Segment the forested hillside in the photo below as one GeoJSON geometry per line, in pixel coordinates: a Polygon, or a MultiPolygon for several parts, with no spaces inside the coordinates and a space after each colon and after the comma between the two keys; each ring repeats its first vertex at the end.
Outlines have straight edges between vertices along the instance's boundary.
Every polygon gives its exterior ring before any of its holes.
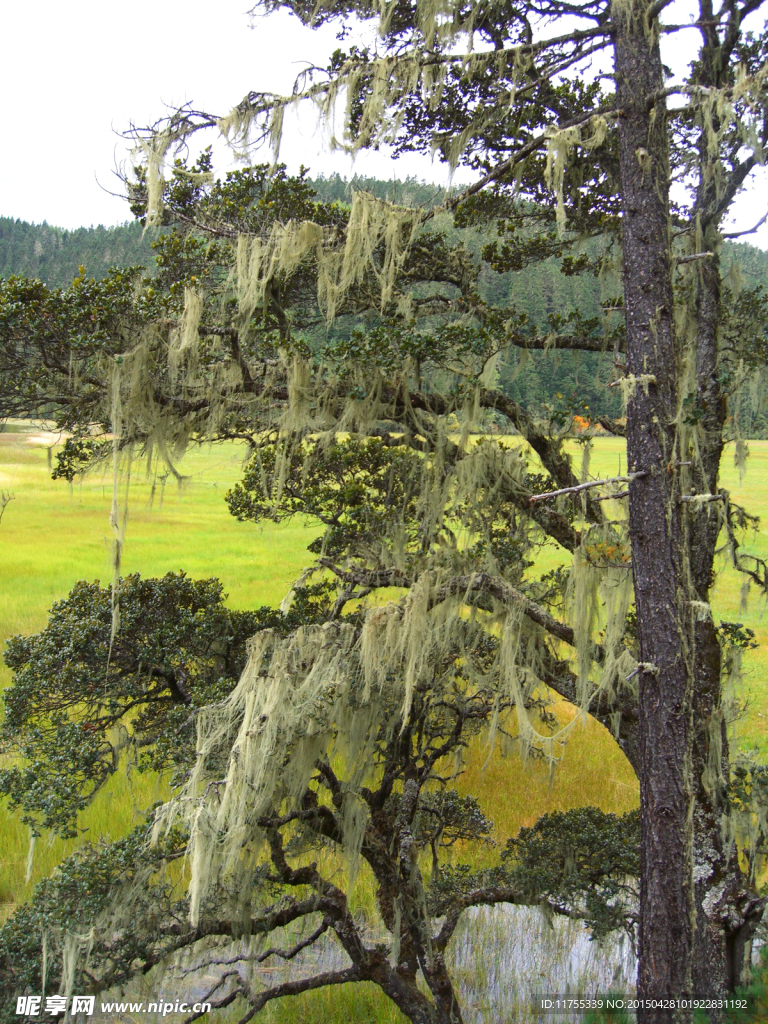
{"type": "MultiPolygon", "coordinates": [[[[7,217],[0,217],[0,279],[15,275],[39,279],[51,287],[66,287],[78,273],[79,266],[84,266],[88,276],[101,279],[111,266],[153,265],[151,242],[158,232],[145,233],[137,221],[114,227],[85,227],[70,231],[43,223],[38,225],[7,217]]],[[[445,193],[437,186],[413,179],[397,182],[357,177],[351,182],[338,175],[317,179],[313,183],[321,199],[330,201],[349,202],[353,188],[361,188],[398,203],[431,206],[440,201],[445,193]]]]}
{"type": "Polygon", "coordinates": [[[77,274],[79,265],[85,266],[89,276],[103,278],[110,266],[152,265],[151,238],[144,236],[140,224],[133,223],[107,228],[102,226],[76,229],[69,231],[46,224],[36,225],[6,217],[0,217],[0,277],[6,278],[13,274],[38,279],[52,287],[66,287],[77,274]]]}
{"type": "MultiPolygon", "coordinates": [[[[0,216],[0,278],[14,274],[38,278],[51,287],[65,287],[76,276],[80,265],[84,265],[89,276],[101,278],[110,266],[151,265],[153,260],[151,244],[154,233],[144,233],[137,221],[114,227],[84,227],[69,231],[44,223],[39,225],[0,216]]],[[[600,304],[600,285],[592,278],[566,277],[560,273],[557,261],[553,258],[543,271],[539,266],[530,276],[525,270],[514,274],[485,274],[484,291],[494,293],[487,297],[497,303],[505,299],[521,304],[537,319],[549,312],[570,307],[577,302],[586,315],[592,315],[600,304]]],[[[322,201],[350,202],[354,189],[362,189],[393,202],[429,208],[441,202],[446,194],[441,187],[412,178],[396,181],[355,176],[351,181],[337,175],[312,179],[312,185],[322,201]]],[[[747,244],[725,243],[725,258],[738,264],[746,286],[768,286],[768,253],[747,244]]]]}
{"type": "MultiPolygon", "coordinates": [[[[37,278],[52,287],[65,287],[77,275],[79,266],[84,266],[89,277],[102,278],[110,266],[153,265],[152,240],[159,232],[144,232],[137,222],[109,228],[101,226],[68,231],[45,224],[37,225],[0,217],[0,278],[13,274],[37,278]]],[[[498,367],[499,385],[509,395],[540,414],[565,420],[576,411],[588,419],[600,415],[621,416],[621,395],[606,387],[613,373],[612,353],[533,352],[515,363],[503,363],[498,367]]],[[[480,298],[492,305],[514,308],[542,330],[577,309],[583,318],[602,317],[602,308],[618,290],[616,274],[563,274],[558,257],[498,274],[483,264],[479,281],[480,298]]],[[[350,203],[353,190],[362,189],[393,202],[429,208],[441,202],[446,195],[441,187],[412,178],[396,181],[355,176],[351,181],[336,175],[311,179],[320,200],[350,203]]],[[[724,243],[724,269],[732,268],[725,281],[732,289],[757,288],[768,291],[768,253],[744,243],[724,243]]],[[[741,429],[747,436],[768,437],[768,395],[763,385],[744,388],[739,413],[741,429]]],[[[496,237],[492,227],[469,228],[465,233],[466,244],[476,255],[496,237]]],[[[450,235],[457,233],[449,217],[437,217],[437,226],[450,235]]],[[[584,253],[594,260],[598,251],[594,243],[587,243],[584,253]]]]}

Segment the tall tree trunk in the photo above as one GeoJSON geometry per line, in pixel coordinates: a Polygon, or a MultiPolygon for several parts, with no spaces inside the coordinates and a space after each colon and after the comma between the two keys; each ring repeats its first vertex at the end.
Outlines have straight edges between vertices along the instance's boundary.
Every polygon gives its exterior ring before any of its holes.
{"type": "MultiPolygon", "coordinates": [[[[702,505],[689,510],[691,542],[688,553],[692,583],[701,606],[694,625],[694,701],[692,771],[696,793],[694,813],[694,900],[697,914],[692,975],[695,996],[719,996],[732,987],[740,969],[729,960],[726,922],[721,912],[739,876],[738,859],[723,848],[722,818],[729,761],[726,727],[722,719],[721,647],[712,615],[704,610],[709,603],[719,522],[711,505],[702,505]]],[[[720,270],[716,257],[697,261],[695,296],[696,358],[694,387],[699,418],[699,451],[688,474],[697,493],[716,493],[726,411],[724,399],[717,380],[717,336],[720,314],[720,270]]],[[[716,231],[705,231],[705,250],[717,245],[716,231]]]]}
{"type": "MultiPolygon", "coordinates": [[[[669,221],[669,169],[666,112],[662,98],[664,79],[657,33],[647,22],[646,0],[613,0],[615,74],[619,110],[619,149],[623,204],[624,294],[630,395],[627,412],[627,455],[630,472],[646,473],[630,485],[629,518],[641,668],[639,678],[640,793],[642,822],[638,994],[641,998],[676,998],[692,995],[692,958],[696,917],[692,889],[691,671],[690,608],[679,478],[676,419],[679,360],[674,327],[669,221]]],[[[687,1020],[690,1015],[643,1010],[638,1019],[644,1022],[687,1020]]]]}
{"type": "MultiPolygon", "coordinates": [[[[689,508],[689,559],[691,580],[702,609],[694,624],[694,701],[692,769],[695,788],[694,830],[694,894],[697,922],[693,963],[694,993],[698,996],[721,996],[744,981],[749,941],[760,918],[764,902],[748,886],[739,865],[737,851],[728,845],[723,833],[730,765],[728,738],[723,703],[721,645],[712,614],[704,610],[709,603],[720,520],[710,503],[689,508]]],[[[720,241],[717,220],[708,214],[717,207],[716,176],[708,166],[708,142],[703,132],[700,144],[701,182],[693,218],[702,237],[702,251],[715,254],[710,258],[696,260],[695,314],[696,338],[695,389],[698,425],[698,443],[692,460],[691,481],[697,493],[716,494],[724,440],[726,402],[719,379],[719,326],[721,319],[721,282],[718,252],[720,241]]],[[[714,54],[704,51],[702,65],[705,74],[714,54]]],[[[703,84],[719,85],[714,72],[703,84]]]]}

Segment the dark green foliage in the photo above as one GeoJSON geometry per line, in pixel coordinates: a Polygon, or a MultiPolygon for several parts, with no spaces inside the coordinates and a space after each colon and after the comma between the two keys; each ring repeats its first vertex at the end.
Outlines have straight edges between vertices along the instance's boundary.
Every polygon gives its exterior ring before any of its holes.
{"type": "MultiPolygon", "coordinates": [[[[639,810],[618,816],[590,806],[543,815],[532,827],[521,829],[518,835],[508,841],[499,866],[478,871],[469,863],[443,867],[433,875],[429,893],[435,913],[447,913],[455,901],[472,901],[474,893],[504,889],[515,894],[515,902],[527,905],[539,905],[547,915],[559,914],[583,921],[594,939],[600,939],[620,928],[635,939],[638,894],[640,825],[639,810]]],[[[483,835],[482,815],[478,806],[456,806],[456,810],[473,822],[476,834],[483,835]]]]}
{"type": "MultiPolygon", "coordinates": [[[[386,319],[365,330],[354,330],[349,337],[331,341],[329,356],[334,361],[336,372],[350,380],[360,362],[369,369],[375,367],[390,377],[401,374],[411,360],[426,379],[425,386],[435,387],[439,380],[432,368],[476,360],[483,361],[493,353],[498,340],[494,325],[480,326],[459,321],[432,325],[432,330],[412,323],[386,319]]],[[[470,306],[462,297],[455,301],[459,312],[467,312],[470,306]]],[[[440,248],[431,247],[440,257],[440,249],[444,249],[444,239],[440,248]]],[[[455,389],[460,388],[460,381],[455,381],[455,389]]],[[[361,391],[360,400],[368,396],[361,391]]]]}
{"type": "Polygon", "coordinates": [[[734,647],[742,650],[755,649],[759,646],[754,640],[755,634],[751,628],[745,627],[743,623],[721,620],[718,628],[724,647],[734,647]]]}
{"type": "Polygon", "coordinates": [[[100,441],[87,434],[76,433],[70,437],[66,438],[55,454],[56,464],[51,474],[52,479],[65,479],[71,483],[78,474],[84,473],[88,467],[93,465],[101,458],[112,452],[113,446],[109,441],[100,441]]]}
{"type": "Polygon", "coordinates": [[[103,280],[87,279],[82,271],[67,288],[61,291],[50,289],[38,281],[15,277],[0,281],[0,369],[2,373],[2,416],[42,415],[57,419],[58,425],[86,436],[90,426],[105,425],[103,363],[104,356],[115,356],[122,351],[131,332],[140,330],[159,309],[151,297],[136,298],[136,285],[142,269],[111,270],[103,280]],[[80,369],[76,380],[71,379],[74,360],[80,369]]]}
{"type": "Polygon", "coordinates": [[[450,847],[459,841],[477,841],[489,837],[493,829],[493,823],[484,815],[476,798],[470,795],[462,796],[452,789],[443,789],[433,793],[424,793],[419,803],[419,810],[414,822],[414,837],[419,844],[428,845],[432,856],[432,881],[437,883],[440,872],[440,849],[450,847]]]}
{"type": "MultiPolygon", "coordinates": [[[[276,221],[301,220],[311,219],[319,223],[330,225],[344,223],[345,211],[340,204],[319,197],[305,167],[295,176],[289,175],[283,165],[276,167],[266,163],[229,172],[221,179],[209,183],[201,177],[209,173],[212,166],[210,151],[205,151],[189,169],[179,159],[175,162],[172,174],[164,189],[164,225],[171,225],[186,217],[193,217],[198,237],[202,236],[205,227],[221,230],[222,237],[233,237],[237,231],[258,233],[276,221]]],[[[142,222],[147,200],[146,172],[140,167],[135,169],[135,179],[130,186],[132,211],[142,222]]]]}
{"type": "MultiPolygon", "coordinates": [[[[0,1021],[6,1024],[16,1019],[16,997],[26,992],[39,993],[43,990],[43,941],[46,945],[45,969],[50,993],[51,980],[62,976],[62,940],[67,935],[87,934],[94,918],[109,908],[117,890],[129,886],[141,875],[140,901],[148,914],[173,916],[183,928],[186,905],[172,901],[172,888],[163,877],[163,866],[183,855],[186,839],[177,832],[166,837],[149,850],[151,823],[138,826],[124,838],[113,843],[85,844],[60,864],[54,875],[41,881],[36,887],[31,900],[17,911],[0,930],[0,1021]]],[[[119,947],[111,944],[112,976],[116,982],[129,972],[132,957],[141,953],[145,946],[138,932],[129,925],[124,931],[119,947]]],[[[79,971],[75,990],[86,991],[89,983],[79,971]]]]}
{"type": "Polygon", "coordinates": [[[327,527],[325,534],[310,545],[309,550],[333,556],[350,549],[362,552],[368,547],[371,558],[392,530],[395,520],[401,523],[403,539],[412,546],[418,534],[417,509],[422,468],[419,456],[405,446],[389,447],[377,439],[361,440],[352,438],[327,445],[310,441],[294,449],[287,466],[281,466],[281,479],[275,478],[276,450],[274,446],[265,446],[257,451],[245,469],[243,479],[225,496],[230,512],[239,519],[257,521],[265,519],[279,522],[298,513],[317,519],[327,527]]]}
{"type": "Polygon", "coordinates": [[[540,900],[543,906],[556,907],[583,918],[597,939],[618,927],[633,932],[637,910],[637,882],[640,872],[639,852],[640,834],[640,811],[633,811],[619,817],[604,813],[593,806],[544,815],[531,828],[522,828],[518,836],[510,840],[502,856],[507,865],[511,882],[533,902],[540,900]]]}
{"type": "Polygon", "coordinates": [[[35,831],[49,828],[67,837],[77,834],[77,816],[117,768],[122,754],[130,753],[141,770],[168,771],[177,783],[193,761],[196,710],[223,697],[234,687],[246,660],[246,640],[261,627],[288,631],[300,621],[310,621],[323,606],[322,586],[300,591],[287,615],[268,608],[243,613],[226,608],[219,580],[192,580],[183,573],[170,573],[160,579],[142,579],[137,573],[120,581],[121,627],[112,643],[111,589],[80,581],[66,599],[54,605],[47,627],[36,635],[11,637],[4,660],[13,672],[13,683],[5,692],[6,715],[0,735],[5,752],[23,758],[0,770],[0,789],[35,831]]]}

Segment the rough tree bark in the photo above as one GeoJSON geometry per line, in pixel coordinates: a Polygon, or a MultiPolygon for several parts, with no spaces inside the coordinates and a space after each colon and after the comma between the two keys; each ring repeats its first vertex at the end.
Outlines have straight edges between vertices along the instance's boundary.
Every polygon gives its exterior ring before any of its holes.
{"type": "MultiPolygon", "coordinates": [[[[692,771],[695,788],[693,877],[696,920],[693,983],[695,994],[716,996],[733,989],[745,980],[751,937],[762,915],[764,903],[745,882],[736,850],[724,837],[730,758],[722,678],[722,650],[712,613],[695,616],[693,627],[693,704],[692,771]]],[[[693,385],[700,425],[697,460],[692,463],[690,483],[697,494],[717,494],[719,469],[724,447],[727,405],[720,378],[719,333],[722,313],[719,223],[724,209],[721,180],[705,129],[699,138],[700,181],[692,217],[700,238],[700,251],[712,256],[695,261],[695,360],[693,385]]],[[[721,518],[711,504],[688,507],[688,555],[692,588],[702,607],[709,604],[721,518]]],[[[704,44],[701,51],[700,80],[705,87],[718,88],[723,85],[723,51],[729,44],[728,36],[723,44],[706,17],[712,13],[706,3],[702,7],[704,44]]],[[[740,171],[732,180],[740,181],[740,171]]]]}
{"type": "MultiPolygon", "coordinates": [[[[658,37],[649,20],[646,0],[616,0],[613,5],[615,74],[619,110],[619,145],[622,188],[624,283],[628,377],[631,390],[627,413],[627,458],[630,472],[646,472],[629,485],[629,521],[640,651],[639,696],[640,778],[642,833],[638,994],[640,998],[679,997],[693,994],[691,969],[695,924],[692,884],[691,686],[688,593],[685,577],[682,505],[680,501],[676,419],[678,376],[678,357],[674,326],[669,223],[669,167],[666,111],[663,99],[653,99],[663,92],[664,80],[658,37]]],[[[637,1018],[645,1024],[670,1017],[647,1009],[637,1018]]]]}

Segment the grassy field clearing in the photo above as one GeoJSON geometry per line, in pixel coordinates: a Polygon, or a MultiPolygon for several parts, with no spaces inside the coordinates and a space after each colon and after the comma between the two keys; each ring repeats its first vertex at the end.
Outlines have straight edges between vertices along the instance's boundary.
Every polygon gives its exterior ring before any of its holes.
{"type": "MultiPolygon", "coordinates": [[[[317,532],[297,523],[262,530],[258,525],[239,523],[228,514],[222,496],[240,476],[243,452],[235,445],[190,451],[183,462],[184,483],[181,487],[172,479],[153,489],[140,464],[135,467],[129,492],[129,512],[123,572],[157,576],[184,568],[192,577],[219,576],[224,582],[233,607],[278,603],[306,562],[305,548],[317,532]]],[[[0,638],[37,631],[45,625],[50,604],[64,597],[78,579],[111,580],[111,534],[109,520],[112,486],[110,468],[73,485],[50,479],[46,446],[52,439],[39,434],[12,431],[0,433],[0,489],[13,495],[0,525],[0,638]]],[[[36,879],[50,872],[74,843],[39,841],[30,883],[24,882],[29,843],[27,829],[7,814],[4,807],[0,809],[0,831],[5,845],[0,873],[0,911],[25,898],[36,879]]],[[[136,773],[116,776],[96,800],[87,817],[88,838],[125,832],[134,822],[135,810],[164,795],[156,779],[136,773]]],[[[2,665],[0,683],[8,686],[10,672],[2,665]]]]}
{"type": "MultiPolygon", "coordinates": [[[[240,476],[244,449],[231,444],[190,451],[180,464],[185,483],[151,481],[137,464],[131,483],[123,572],[154,576],[181,569],[196,577],[219,576],[234,608],[278,603],[308,560],[306,548],[317,531],[300,523],[262,527],[232,519],[223,501],[225,492],[240,476]]],[[[50,479],[46,447],[52,438],[19,429],[0,433],[0,490],[13,494],[0,527],[0,639],[43,628],[51,603],[65,596],[78,579],[110,580],[110,535],[111,471],[92,475],[72,486],[50,479]]],[[[637,805],[637,786],[632,772],[607,731],[590,719],[575,728],[553,780],[546,765],[534,762],[523,765],[516,756],[494,756],[486,766],[486,743],[477,740],[460,788],[475,793],[497,826],[496,841],[501,842],[548,811],[592,803],[619,813],[637,805]]],[[[745,685],[751,703],[741,725],[742,742],[768,750],[768,688],[765,683],[768,654],[768,624],[763,617],[763,603],[753,596],[747,611],[739,613],[740,581],[732,571],[724,571],[717,585],[715,617],[741,621],[751,627],[765,646],[749,655],[745,685]]],[[[29,882],[24,881],[29,843],[27,830],[0,807],[0,827],[5,853],[0,871],[0,913],[26,897],[37,879],[49,872],[75,842],[38,841],[29,882]]],[[[139,809],[166,794],[160,780],[135,773],[120,773],[101,793],[84,820],[87,840],[103,835],[115,838],[131,826],[139,809]]],[[[753,513],[768,512],[768,442],[754,442],[746,479],[741,483],[728,455],[723,466],[723,484],[753,513]]],[[[312,1020],[398,1020],[364,989],[354,1016],[333,1016],[336,996],[319,994],[312,1002],[312,1020]]],[[[594,475],[612,475],[625,471],[624,445],[619,439],[597,439],[590,468],[594,475]]],[[[762,529],[750,538],[748,550],[768,558],[768,538],[762,529]]],[[[574,711],[562,701],[556,711],[564,719],[574,711]]],[[[8,671],[1,667],[0,686],[9,684],[8,671]]],[[[278,1021],[277,1007],[267,1018],[278,1021]]],[[[285,1024],[294,1019],[286,1008],[285,1024]]]]}
{"type": "MultiPolygon", "coordinates": [[[[742,576],[730,568],[724,552],[720,565],[721,570],[713,593],[713,611],[716,620],[738,621],[753,629],[760,647],[749,652],[745,661],[744,686],[739,698],[747,702],[744,717],[736,726],[736,733],[741,743],[759,749],[764,758],[768,753],[768,619],[765,599],[758,596],[754,589],[747,599],[746,609],[741,607],[742,576]]],[[[734,462],[734,450],[732,445],[727,446],[721,465],[721,486],[729,491],[732,500],[760,519],[759,527],[744,538],[743,551],[768,560],[768,441],[750,441],[746,473],[742,480],[734,462]]],[[[613,438],[597,438],[590,464],[590,472],[597,477],[615,475],[626,471],[624,441],[613,438]]]]}

